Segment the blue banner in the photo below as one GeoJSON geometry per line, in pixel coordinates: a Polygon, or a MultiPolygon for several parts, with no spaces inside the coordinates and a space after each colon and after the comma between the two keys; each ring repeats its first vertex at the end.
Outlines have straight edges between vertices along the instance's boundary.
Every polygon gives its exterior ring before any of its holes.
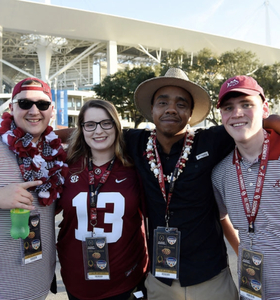
{"type": "Polygon", "coordinates": [[[58,128],[63,128],[68,127],[68,99],[67,90],[52,90],[52,98],[56,112],[56,118],[57,122],[56,123],[58,128]]]}

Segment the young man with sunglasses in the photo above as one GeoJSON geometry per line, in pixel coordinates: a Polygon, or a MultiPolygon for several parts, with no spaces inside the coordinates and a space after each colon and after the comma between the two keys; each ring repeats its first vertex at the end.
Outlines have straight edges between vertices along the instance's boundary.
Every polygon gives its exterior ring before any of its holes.
{"type": "Polygon", "coordinates": [[[0,299],[46,299],[54,276],[56,260],[55,253],[54,202],[59,196],[67,169],[64,163],[65,153],[58,138],[48,124],[54,112],[50,87],[42,81],[36,78],[25,78],[14,87],[10,109],[11,113],[5,112],[0,119],[0,249],[1,253],[0,262],[0,299]],[[23,209],[30,210],[29,225],[29,236],[17,239],[10,236],[11,225],[10,209],[23,209]]]}

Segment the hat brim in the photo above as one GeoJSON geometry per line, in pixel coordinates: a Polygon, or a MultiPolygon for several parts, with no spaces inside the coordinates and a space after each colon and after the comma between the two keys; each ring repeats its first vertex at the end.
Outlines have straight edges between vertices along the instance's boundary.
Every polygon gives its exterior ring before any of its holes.
{"type": "Polygon", "coordinates": [[[193,126],[201,122],[206,118],[209,113],[211,106],[211,101],[209,96],[205,89],[198,85],[190,81],[183,79],[164,76],[153,78],[145,81],[138,86],[135,92],[134,97],[136,107],[147,120],[153,123],[151,111],[152,107],[152,99],[156,91],[161,88],[167,86],[173,86],[180,87],[190,93],[192,97],[194,102],[194,106],[191,118],[189,122],[190,126],[193,126]]]}

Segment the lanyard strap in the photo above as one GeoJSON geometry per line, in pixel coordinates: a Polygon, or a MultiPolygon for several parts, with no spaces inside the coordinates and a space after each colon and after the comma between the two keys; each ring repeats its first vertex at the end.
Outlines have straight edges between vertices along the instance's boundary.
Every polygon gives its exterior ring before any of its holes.
{"type": "Polygon", "coordinates": [[[159,173],[158,180],[161,191],[164,199],[166,203],[166,208],[165,217],[166,225],[167,229],[169,227],[168,223],[170,218],[169,208],[171,200],[172,195],[174,190],[175,182],[177,179],[179,174],[180,158],[182,156],[183,152],[187,139],[187,135],[188,133],[186,131],[183,146],[181,153],[177,162],[174,170],[171,174],[171,176],[169,190],[167,197],[166,198],[166,193],[164,175],[162,166],[159,154],[156,145],[156,135],[154,135],[153,141],[153,145],[156,157],[158,169],[159,169],[159,173]]]}
{"type": "Polygon", "coordinates": [[[93,164],[91,159],[88,159],[89,182],[89,186],[90,206],[90,223],[93,227],[94,228],[96,226],[97,222],[97,210],[96,208],[98,193],[101,187],[104,185],[108,178],[110,174],[115,160],[115,156],[114,156],[103,175],[102,176],[95,190],[94,179],[93,164]]]}
{"type": "Polygon", "coordinates": [[[269,140],[269,136],[265,130],[264,133],[265,137],[262,150],[261,159],[256,185],[252,206],[251,209],[246,189],[242,172],[239,160],[237,146],[234,153],[235,159],[235,163],[237,174],[240,190],[243,205],[249,225],[249,232],[252,233],[254,232],[254,224],[259,208],[264,182],[267,167],[269,152],[269,146],[270,142],[269,140]]]}

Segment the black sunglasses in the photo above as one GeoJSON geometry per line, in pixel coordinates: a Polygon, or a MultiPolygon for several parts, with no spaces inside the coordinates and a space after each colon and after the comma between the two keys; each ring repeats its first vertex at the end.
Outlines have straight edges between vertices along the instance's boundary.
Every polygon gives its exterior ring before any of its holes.
{"type": "Polygon", "coordinates": [[[38,109],[42,111],[44,111],[48,109],[51,104],[51,102],[42,100],[37,101],[33,101],[26,99],[20,99],[16,100],[13,100],[13,103],[18,103],[19,107],[24,110],[28,110],[35,104],[38,109]]]}

